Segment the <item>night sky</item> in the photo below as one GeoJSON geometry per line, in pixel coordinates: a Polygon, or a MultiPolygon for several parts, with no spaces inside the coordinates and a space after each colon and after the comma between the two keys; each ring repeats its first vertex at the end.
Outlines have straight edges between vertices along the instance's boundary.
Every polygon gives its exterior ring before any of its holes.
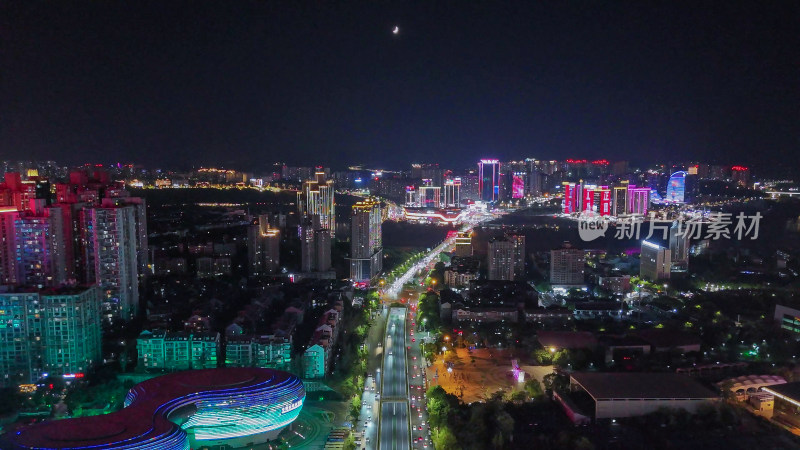
{"type": "Polygon", "coordinates": [[[118,162],[179,166],[210,164],[256,168],[275,161],[340,166],[359,163],[407,169],[409,162],[439,162],[448,167],[467,167],[480,157],[601,158],[639,161],[692,159],[730,163],[800,165],[800,2],[569,2],[431,1],[409,2],[166,2],[113,1],[71,2],[19,0],[0,4],[0,159],[54,159],[63,163],[118,162]]]}

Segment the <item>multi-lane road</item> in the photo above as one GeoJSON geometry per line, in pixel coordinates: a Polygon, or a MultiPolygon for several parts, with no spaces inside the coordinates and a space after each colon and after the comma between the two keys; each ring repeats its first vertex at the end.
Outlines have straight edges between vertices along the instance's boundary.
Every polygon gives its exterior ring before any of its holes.
{"type": "MultiPolygon", "coordinates": [[[[391,307],[386,325],[382,371],[376,374],[379,380],[380,392],[378,447],[383,450],[419,448],[423,449],[431,447],[429,427],[426,409],[425,391],[427,387],[424,362],[419,340],[413,335],[416,330],[415,315],[415,301],[410,294],[406,300],[411,309],[391,307]]],[[[431,269],[441,252],[447,251],[454,243],[456,237],[452,236],[437,246],[393,282],[385,291],[386,297],[390,300],[396,299],[403,289],[418,273],[431,269]]],[[[487,215],[464,225],[461,230],[468,231],[476,224],[492,216],[487,215]]],[[[421,292],[420,287],[415,287],[414,295],[421,292]]]]}
{"type": "Polygon", "coordinates": [[[428,448],[430,443],[430,437],[425,395],[427,387],[425,372],[425,362],[420,348],[421,340],[418,334],[416,324],[416,302],[409,297],[410,309],[408,313],[407,329],[408,333],[406,340],[409,369],[408,374],[410,410],[410,419],[412,442],[414,448],[428,448]]]}
{"type": "Polygon", "coordinates": [[[381,450],[410,449],[409,412],[406,349],[406,308],[391,308],[387,322],[385,350],[381,375],[381,396],[379,446],[381,450]]]}

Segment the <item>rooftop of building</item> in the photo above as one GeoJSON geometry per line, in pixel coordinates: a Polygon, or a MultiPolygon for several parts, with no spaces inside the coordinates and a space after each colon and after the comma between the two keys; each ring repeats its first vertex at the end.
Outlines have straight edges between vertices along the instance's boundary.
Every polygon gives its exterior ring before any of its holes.
{"type": "Polygon", "coordinates": [[[271,343],[288,343],[291,341],[288,337],[272,335],[262,335],[246,334],[244,335],[239,335],[231,336],[226,339],[229,345],[234,343],[241,344],[245,343],[248,344],[253,342],[262,344],[271,343]]]}
{"type": "Polygon", "coordinates": [[[161,329],[157,329],[153,330],[143,330],[137,338],[143,339],[152,338],[163,338],[167,340],[188,340],[190,337],[197,340],[204,340],[211,341],[218,340],[220,336],[218,332],[208,331],[202,331],[198,332],[192,331],[168,331],[161,329]]]}
{"type": "MultiPolygon", "coordinates": [[[[176,407],[175,398],[196,398],[200,400],[223,391],[235,396],[265,390],[302,389],[302,384],[298,378],[286,372],[269,369],[247,368],[228,368],[177,372],[150,379],[135,386],[128,395],[132,401],[129,406],[111,414],[71,419],[48,421],[19,429],[6,435],[13,442],[12,446],[6,447],[4,443],[2,448],[35,448],[66,449],[98,447],[103,448],[138,448],[155,447],[178,431],[178,426],[166,418],[176,407]]],[[[179,401],[176,405],[185,405],[179,401]]]]}
{"type": "Polygon", "coordinates": [[[596,400],[601,399],[717,399],[718,395],[689,376],[672,373],[614,373],[576,372],[571,374],[571,379],[596,400]]]}
{"type": "Polygon", "coordinates": [[[800,382],[791,382],[789,383],[781,384],[764,387],[762,388],[764,391],[772,393],[780,397],[793,402],[798,406],[800,406],[800,382]]]}
{"type": "Polygon", "coordinates": [[[94,286],[95,285],[89,285],[82,284],[78,285],[64,285],[56,287],[51,287],[39,288],[35,286],[12,286],[8,285],[0,286],[0,294],[29,293],[38,293],[43,296],[57,296],[81,294],[94,286]]]}
{"type": "Polygon", "coordinates": [[[585,250],[574,247],[570,242],[566,241],[564,241],[561,247],[556,249],[551,250],[552,252],[569,251],[574,251],[577,253],[584,253],[584,251],[585,250]]]}
{"type": "Polygon", "coordinates": [[[738,377],[730,378],[722,381],[716,384],[721,387],[729,383],[730,383],[730,390],[734,391],[745,388],[745,389],[752,386],[769,386],[782,384],[786,384],[787,382],[783,377],[776,375],[746,375],[738,377]]]}

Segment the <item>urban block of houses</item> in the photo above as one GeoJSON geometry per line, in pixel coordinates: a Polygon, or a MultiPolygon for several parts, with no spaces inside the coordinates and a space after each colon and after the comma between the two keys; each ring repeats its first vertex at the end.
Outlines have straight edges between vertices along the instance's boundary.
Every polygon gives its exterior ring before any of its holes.
{"type": "Polygon", "coordinates": [[[169,371],[216,368],[218,364],[218,359],[220,348],[220,333],[212,332],[193,333],[189,332],[168,332],[161,330],[155,330],[151,331],[145,330],[137,337],[138,362],[139,366],[146,370],[165,370],[169,371]]]}
{"type": "Polygon", "coordinates": [[[326,375],[330,367],[330,363],[333,357],[334,350],[340,331],[340,311],[334,308],[331,308],[323,313],[317,327],[314,332],[308,346],[303,355],[303,378],[321,378],[326,375]]]}
{"type": "Polygon", "coordinates": [[[516,308],[500,307],[463,307],[452,310],[452,319],[457,322],[466,321],[482,322],[486,323],[495,322],[518,322],[519,318],[519,310],[516,308]]]}
{"type": "Polygon", "coordinates": [[[555,320],[571,320],[574,314],[565,307],[557,306],[544,307],[538,306],[540,307],[526,308],[524,310],[525,322],[541,322],[555,320]]]}
{"type": "Polygon", "coordinates": [[[291,361],[292,342],[290,337],[281,337],[273,335],[240,335],[227,337],[225,351],[225,367],[246,367],[269,368],[287,371],[290,369],[291,361]]]}
{"type": "Polygon", "coordinates": [[[588,302],[575,302],[574,307],[573,314],[576,319],[592,319],[605,318],[622,319],[624,312],[624,308],[622,302],[596,301],[592,301],[588,302]]]}

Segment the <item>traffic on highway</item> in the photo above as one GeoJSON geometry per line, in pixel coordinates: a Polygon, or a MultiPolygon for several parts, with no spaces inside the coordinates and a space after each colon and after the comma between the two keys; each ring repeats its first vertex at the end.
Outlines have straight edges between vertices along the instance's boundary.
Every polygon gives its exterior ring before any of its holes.
{"type": "Polygon", "coordinates": [[[381,404],[379,424],[379,449],[386,450],[410,449],[409,398],[408,394],[406,348],[405,344],[406,332],[406,308],[391,308],[386,327],[386,333],[385,352],[383,358],[383,369],[381,373],[381,404]]]}

